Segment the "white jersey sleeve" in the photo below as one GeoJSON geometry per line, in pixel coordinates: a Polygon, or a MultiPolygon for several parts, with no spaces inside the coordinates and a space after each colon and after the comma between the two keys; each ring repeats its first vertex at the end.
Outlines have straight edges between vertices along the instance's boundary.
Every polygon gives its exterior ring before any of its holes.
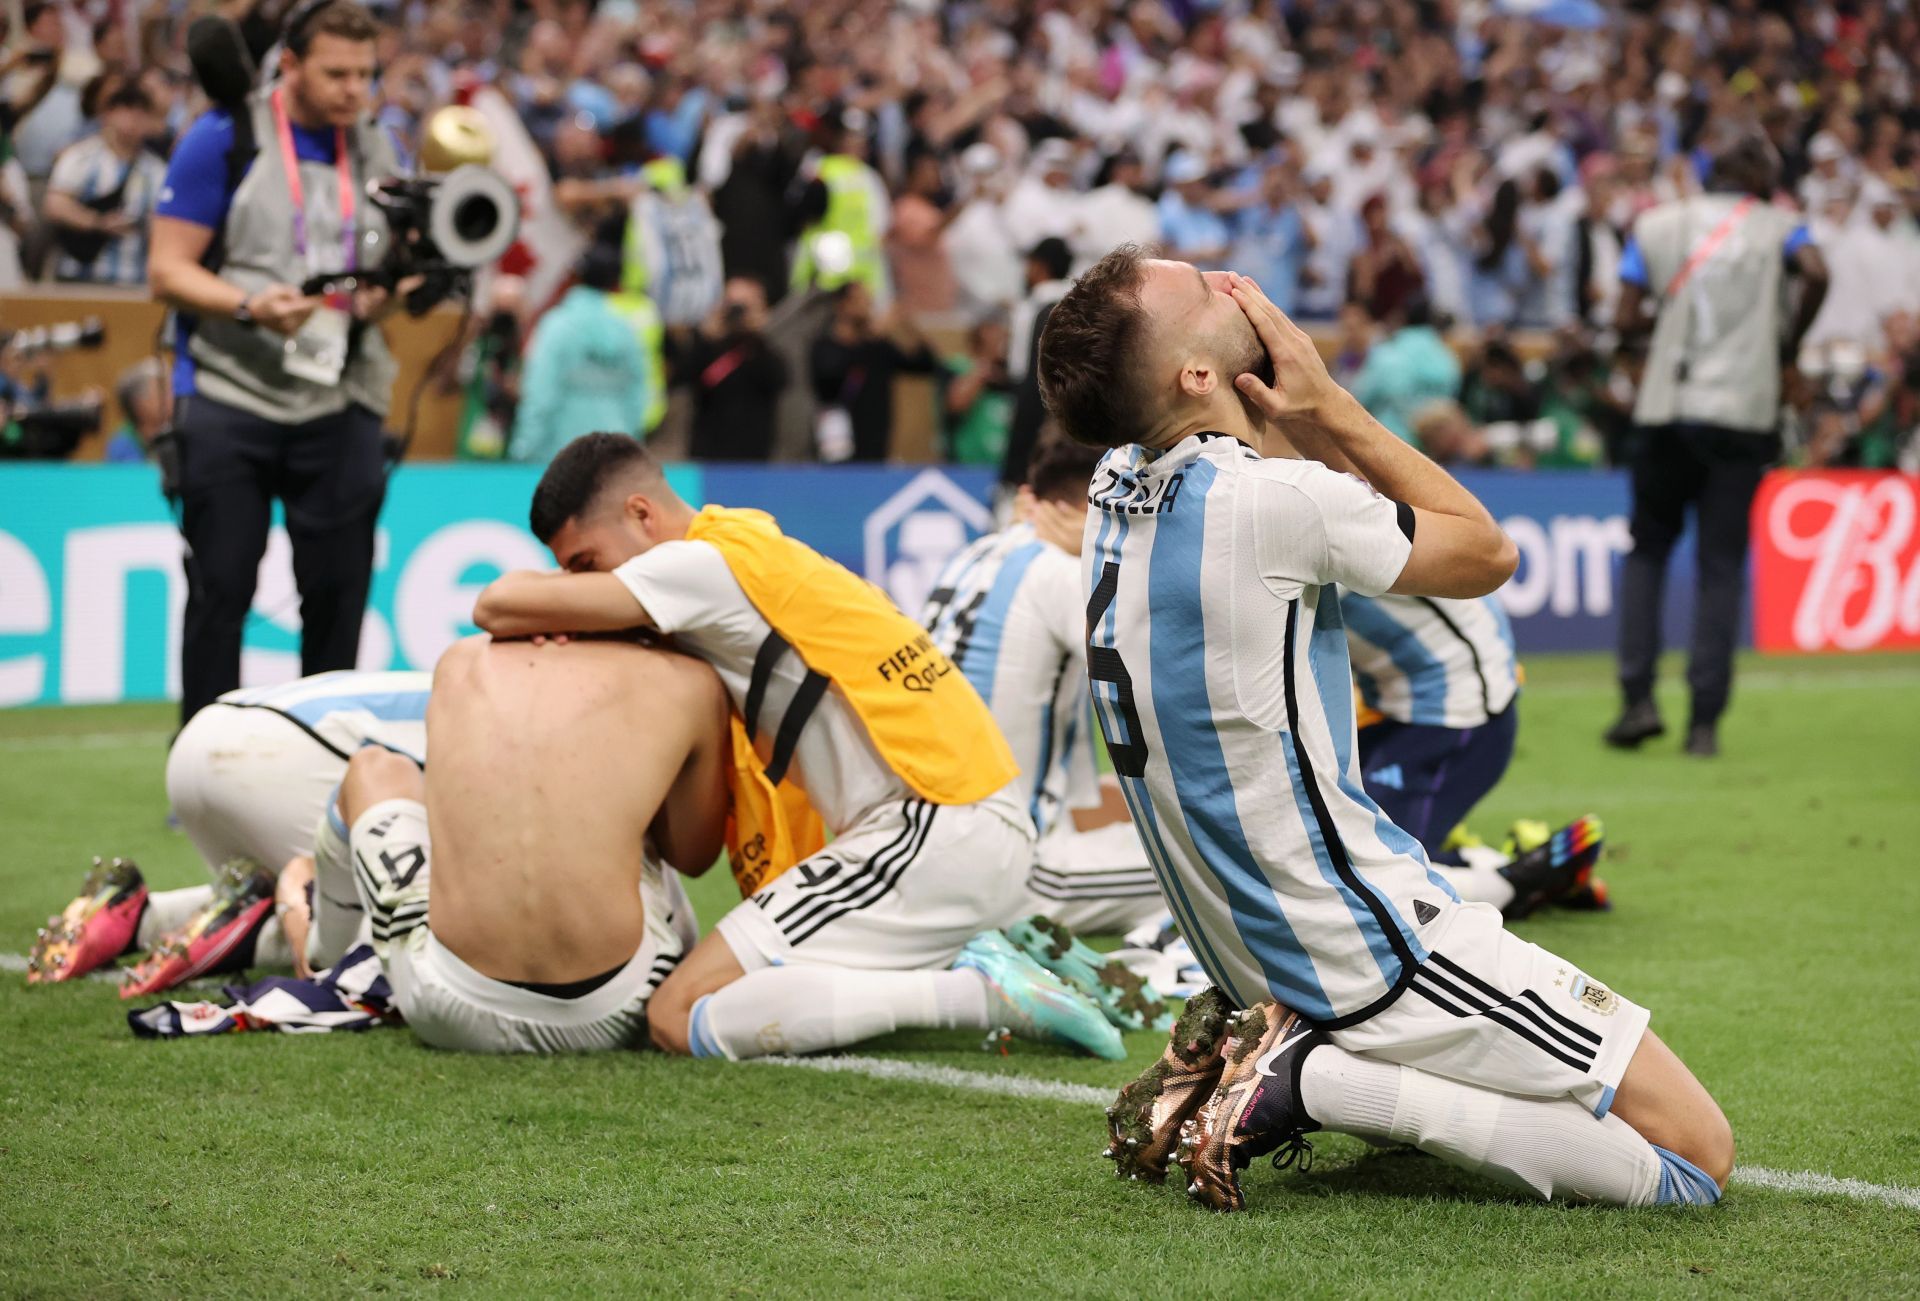
{"type": "Polygon", "coordinates": [[[1265,460],[1248,476],[1255,490],[1246,497],[1256,514],[1254,533],[1258,571],[1277,595],[1290,596],[1307,587],[1338,583],[1369,596],[1385,593],[1399,577],[1411,553],[1411,510],[1356,479],[1312,461],[1265,460]]]}
{"type": "Polygon", "coordinates": [[[702,541],[671,541],[660,544],[616,568],[613,573],[634,596],[659,632],[668,634],[701,628],[753,611],[750,603],[716,547],[702,541]]]}

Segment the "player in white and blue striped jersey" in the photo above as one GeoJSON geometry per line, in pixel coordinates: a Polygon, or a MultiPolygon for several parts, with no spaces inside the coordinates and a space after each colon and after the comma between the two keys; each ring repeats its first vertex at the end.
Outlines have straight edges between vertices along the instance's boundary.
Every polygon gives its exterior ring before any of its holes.
{"type": "MultiPolygon", "coordinates": [[[[221,952],[221,966],[171,965],[169,979],[186,979],[246,958],[270,966],[294,961],[295,948],[314,969],[324,968],[351,947],[359,913],[343,827],[333,799],[350,757],[365,745],[381,746],[424,763],[430,673],[333,671],[272,686],[232,690],[198,711],[176,737],[167,757],[166,782],[169,804],[216,880],[229,862],[247,865],[231,884],[238,892],[265,890],[292,863],[285,900],[305,910],[304,883],[311,878],[329,924],[289,936],[274,913],[238,905],[258,900],[221,898],[214,885],[149,893],[136,867],[124,863],[108,886],[127,902],[132,928],[116,945],[122,950],[153,949],[211,908],[226,919],[196,944],[194,955],[221,952]],[[254,928],[245,936],[227,932],[231,926],[254,928]]],[[[110,962],[117,952],[93,955],[110,962]]]]}
{"type": "Polygon", "coordinates": [[[1367,714],[1360,724],[1358,751],[1366,792],[1391,820],[1418,840],[1432,861],[1452,867],[1447,877],[1463,898],[1491,902],[1511,920],[1525,917],[1546,903],[1592,893],[1590,875],[1603,847],[1600,819],[1587,814],[1553,834],[1539,823],[1516,824],[1505,854],[1465,837],[1468,853],[1448,844],[1469,813],[1501,781],[1513,758],[1518,722],[1519,673],[1511,624],[1494,594],[1470,600],[1343,591],[1340,598],[1354,680],[1367,714]]]}
{"type": "Polygon", "coordinates": [[[1051,412],[1074,438],[1111,447],[1093,484],[1084,552],[1089,675],[1096,711],[1128,803],[1176,917],[1213,983],[1247,1016],[1226,1029],[1238,1045],[1212,1058],[1218,1081],[1159,1106],[1168,1079],[1194,1076],[1191,1038],[1122,1095],[1109,1119],[1120,1148],[1168,1151],[1176,1129],[1193,1194],[1222,1209],[1239,1205],[1237,1172],[1253,1157],[1325,1127],[1413,1145],[1548,1197],[1573,1196],[1621,1204],[1715,1200],[1732,1165],[1732,1135],[1712,1098],[1648,1028],[1648,1013],[1561,959],[1508,934],[1493,906],[1461,903],[1412,837],[1368,798],[1360,775],[1346,629],[1334,584],[1367,595],[1484,596],[1510,577],[1518,554],[1483,506],[1440,468],[1385,430],[1330,379],[1313,343],[1244,278],[1146,258],[1123,246],[1094,266],[1055,308],[1040,347],[1040,381],[1051,412]]]}
{"type": "MultiPolygon", "coordinates": [[[[987,704],[1018,760],[1037,837],[1026,912],[1043,914],[1078,932],[1127,931],[1164,910],[1159,885],[1125,809],[1105,799],[1097,768],[1085,669],[1085,630],[1078,558],[1041,537],[1031,522],[1023,521],[971,543],[944,569],[919,619],[987,704]]],[[[1081,445],[1057,439],[1037,449],[1021,499],[1031,512],[1059,507],[1083,518],[1096,452],[1081,445]]]]}

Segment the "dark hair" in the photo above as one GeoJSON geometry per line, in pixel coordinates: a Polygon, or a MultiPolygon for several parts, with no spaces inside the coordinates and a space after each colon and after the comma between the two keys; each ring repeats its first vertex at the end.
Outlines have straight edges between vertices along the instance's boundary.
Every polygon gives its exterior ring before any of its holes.
{"type": "Polygon", "coordinates": [[[154,111],[155,107],[153,100],[137,81],[126,81],[105,97],[100,109],[101,113],[121,108],[131,108],[150,113],[154,111]]]}
{"type": "Polygon", "coordinates": [[[1064,279],[1070,271],[1072,264],[1072,254],[1069,246],[1065,240],[1056,236],[1050,236],[1040,241],[1028,252],[1027,259],[1040,265],[1050,281],[1064,279]]]}
{"type": "Polygon", "coordinates": [[[535,490],[530,507],[529,528],[543,544],[549,543],[567,522],[582,515],[620,475],[636,472],[658,476],[661,472],[657,461],[633,435],[598,431],[578,437],[564,447],[550,463],[535,490]]]}
{"type": "Polygon", "coordinates": [[[1777,152],[1765,136],[1755,132],[1748,132],[1714,156],[1709,175],[1709,188],[1718,191],[1728,191],[1750,195],[1763,199],[1770,198],[1777,184],[1779,165],[1777,152]]]}
{"type": "Polygon", "coordinates": [[[1065,438],[1055,428],[1046,429],[1029,461],[1026,485],[1038,498],[1078,502],[1084,500],[1096,466],[1105,450],[1065,438]]]}
{"type": "Polygon", "coordinates": [[[620,245],[595,241],[581,256],[575,268],[580,284],[592,289],[609,293],[619,289],[624,273],[624,251],[620,245]]]}
{"type": "Polygon", "coordinates": [[[1477,260],[1477,265],[1482,271],[1497,272],[1506,257],[1517,232],[1517,221],[1519,202],[1519,186],[1511,179],[1501,181],[1495,192],[1491,206],[1483,226],[1487,241],[1487,247],[1477,260]]]}
{"type": "Polygon", "coordinates": [[[284,36],[286,46],[298,57],[305,58],[316,35],[330,35],[354,42],[374,42],[378,36],[378,28],[369,12],[361,5],[350,0],[312,0],[294,11],[288,18],[284,36]]]}
{"type": "Polygon", "coordinates": [[[1052,308],[1039,344],[1037,378],[1045,406],[1069,437],[1098,447],[1119,447],[1134,441],[1141,431],[1141,409],[1136,358],[1148,324],[1140,299],[1146,251],[1137,245],[1123,243],[1090,268],[1052,308]]]}

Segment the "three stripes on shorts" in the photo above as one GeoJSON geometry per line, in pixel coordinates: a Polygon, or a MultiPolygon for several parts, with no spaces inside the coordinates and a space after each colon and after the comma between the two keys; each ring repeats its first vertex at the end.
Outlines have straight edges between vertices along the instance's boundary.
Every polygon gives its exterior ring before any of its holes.
{"type": "MultiPolygon", "coordinates": [[[[938,807],[924,800],[902,801],[903,827],[897,835],[864,863],[843,875],[839,869],[848,866],[832,859],[831,851],[796,865],[790,872],[800,874],[800,896],[771,919],[790,945],[798,946],[820,930],[852,912],[869,907],[891,893],[924,846],[938,807]],[[813,867],[830,863],[833,868],[810,886],[808,874],[813,867]]],[[[769,892],[754,896],[754,902],[765,910],[774,899],[769,892]]],[[[783,877],[782,886],[792,884],[783,877]]]]}
{"type": "Polygon", "coordinates": [[[1415,971],[1411,988],[1429,1001],[1457,1018],[1480,1016],[1507,1029],[1573,1069],[1585,1072],[1591,1070],[1603,1038],[1599,1034],[1551,1009],[1543,997],[1530,988],[1510,997],[1441,954],[1433,953],[1429,962],[1415,971]]]}

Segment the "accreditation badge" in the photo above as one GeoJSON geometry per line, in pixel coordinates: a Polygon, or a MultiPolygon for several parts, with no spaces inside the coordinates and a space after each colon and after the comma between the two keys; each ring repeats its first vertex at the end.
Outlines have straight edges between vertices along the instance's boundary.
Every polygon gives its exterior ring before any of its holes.
{"type": "Polygon", "coordinates": [[[321,386],[332,387],[339,384],[347,360],[351,318],[345,310],[330,305],[318,308],[284,345],[283,367],[289,375],[321,386]]]}

